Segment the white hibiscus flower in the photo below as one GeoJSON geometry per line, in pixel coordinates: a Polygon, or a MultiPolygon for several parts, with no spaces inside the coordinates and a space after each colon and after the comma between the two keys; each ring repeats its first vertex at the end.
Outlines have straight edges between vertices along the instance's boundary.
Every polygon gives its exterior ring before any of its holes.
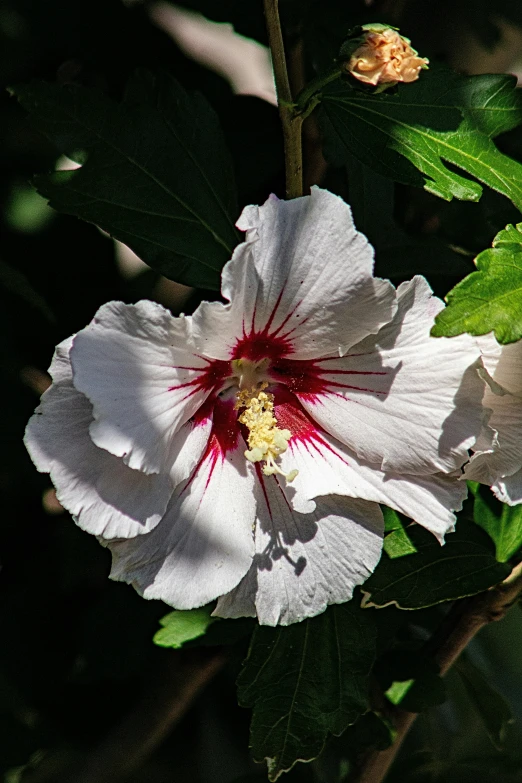
{"type": "Polygon", "coordinates": [[[347,601],[378,564],[384,525],[379,502],[395,508],[431,530],[440,539],[455,525],[452,510],[460,507],[466,487],[456,479],[481,428],[483,384],[475,370],[479,352],[471,338],[434,339],[428,335],[435,315],[443,306],[420,277],[395,289],[389,282],[372,278],[373,250],[364,237],[355,231],[348,206],[339,198],[315,187],[311,196],[287,202],[271,197],[263,207],[246,207],[237,225],[247,236],[222,272],[222,294],[229,303],[202,303],[191,317],[177,317],[153,302],[104,304],[88,327],[58,347],[51,369],[54,381],[29,424],[25,441],[38,470],[50,473],[60,499],[82,528],[104,539],[113,553],[112,578],[132,583],[144,597],[160,599],[181,610],[200,606],[218,598],[217,616],[256,615],[262,624],[288,624],[322,612],[328,604],[347,601]]]}
{"type": "Polygon", "coordinates": [[[492,333],[476,339],[481,350],[487,381],[483,403],[485,408],[491,410],[491,415],[474,448],[475,452],[465,471],[465,478],[489,485],[498,499],[510,505],[522,503],[522,341],[505,345],[499,345],[492,333]]]}

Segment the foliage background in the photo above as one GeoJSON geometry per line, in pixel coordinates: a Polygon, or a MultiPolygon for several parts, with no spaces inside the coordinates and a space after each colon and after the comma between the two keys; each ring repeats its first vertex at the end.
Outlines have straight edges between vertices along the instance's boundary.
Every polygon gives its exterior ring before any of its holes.
{"type": "MultiPolygon", "coordinates": [[[[209,292],[175,289],[150,269],[126,278],[117,262],[114,243],[91,224],[49,210],[29,184],[34,174],[52,170],[58,151],[28,121],[22,108],[4,90],[0,95],[2,123],[0,127],[0,335],[2,407],[0,485],[2,491],[0,601],[0,778],[6,783],[80,782],[82,771],[102,747],[114,749],[112,760],[92,781],[243,783],[266,780],[266,770],[252,762],[248,749],[249,711],[237,706],[235,683],[248,643],[248,634],[227,649],[225,665],[189,708],[181,721],[147,752],[156,712],[166,709],[193,666],[205,666],[217,656],[216,648],[163,649],[150,642],[168,608],[158,602],[143,602],[129,586],[108,582],[109,554],[91,537],[82,533],[53,502],[48,477],[37,474],[21,442],[25,424],[36,405],[55,344],[87,324],[100,304],[113,298],[129,302],[148,296],[187,313],[209,292]],[[144,747],[142,758],[129,769],[118,748],[124,731],[128,747],[144,747]]],[[[3,86],[25,83],[35,78],[93,86],[118,101],[135,67],[163,68],[187,87],[201,90],[218,115],[232,156],[240,205],[262,202],[270,191],[284,196],[282,141],[276,108],[257,98],[234,95],[225,79],[189,60],[149,18],[146,5],[125,5],[117,0],[45,0],[6,0],[0,10],[0,80],[3,86]]],[[[487,626],[469,648],[466,661],[446,678],[447,700],[435,675],[421,675],[416,707],[423,711],[388,780],[417,783],[487,780],[520,781],[522,772],[522,619],[517,605],[501,623],[487,626]],[[472,685],[465,665],[478,666],[488,682],[472,685]],[[498,738],[508,710],[514,715],[500,751],[498,738]],[[491,684],[510,706],[485,693],[491,684]]],[[[397,282],[423,272],[442,296],[474,268],[472,260],[508,222],[516,223],[520,215],[508,200],[487,187],[480,202],[445,202],[418,188],[382,179],[354,160],[326,171],[319,160],[322,182],[353,204],[357,226],[368,234],[378,250],[377,272],[397,282]]],[[[516,0],[496,2],[494,16],[485,0],[375,0],[371,5],[358,0],[282,0],[282,11],[289,43],[304,42],[306,72],[334,57],[349,27],[375,19],[400,26],[422,55],[469,73],[511,70],[522,57],[522,12],[516,0]]],[[[393,636],[402,663],[440,619],[443,609],[436,607],[412,613],[390,608],[379,610],[382,683],[397,677],[396,662],[386,643],[393,636]]],[[[350,762],[369,736],[388,742],[385,724],[371,725],[368,718],[330,742],[320,759],[289,772],[287,781],[328,782],[346,780],[350,762]]],[[[259,0],[187,0],[184,5],[235,25],[237,31],[267,44],[259,0]]],[[[519,127],[496,140],[500,149],[522,163],[522,131],[519,127]]],[[[308,158],[317,161],[317,130],[312,124],[305,141],[308,158]]]]}

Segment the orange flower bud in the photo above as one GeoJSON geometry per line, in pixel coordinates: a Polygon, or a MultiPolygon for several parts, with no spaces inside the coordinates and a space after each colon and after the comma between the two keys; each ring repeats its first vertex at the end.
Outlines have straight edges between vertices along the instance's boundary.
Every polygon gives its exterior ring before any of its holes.
{"type": "Polygon", "coordinates": [[[362,43],[355,49],[346,65],[347,71],[358,80],[374,86],[381,85],[390,85],[399,82],[413,82],[418,78],[420,70],[428,66],[428,59],[419,57],[416,51],[411,47],[408,39],[402,36],[395,30],[391,28],[384,28],[380,30],[366,29],[362,43]]]}

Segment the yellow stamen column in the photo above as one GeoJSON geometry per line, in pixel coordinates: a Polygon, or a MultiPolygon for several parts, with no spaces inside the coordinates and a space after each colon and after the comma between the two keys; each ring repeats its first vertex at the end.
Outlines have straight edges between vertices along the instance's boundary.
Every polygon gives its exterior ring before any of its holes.
{"type": "Polygon", "coordinates": [[[237,394],[236,409],[245,409],[238,418],[239,422],[245,425],[249,431],[248,442],[249,449],[245,451],[245,458],[254,463],[264,461],[263,473],[268,476],[276,473],[281,475],[290,483],[298,474],[297,469],[285,474],[274,461],[287,450],[289,440],[292,434],[289,430],[279,428],[273,412],[274,406],[274,399],[273,395],[264,391],[268,384],[264,382],[259,389],[242,390],[237,394]]]}

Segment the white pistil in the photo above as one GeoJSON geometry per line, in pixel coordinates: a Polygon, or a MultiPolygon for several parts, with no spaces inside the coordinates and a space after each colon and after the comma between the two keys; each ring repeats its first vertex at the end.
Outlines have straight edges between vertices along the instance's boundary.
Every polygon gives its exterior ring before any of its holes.
{"type": "Polygon", "coordinates": [[[245,425],[249,431],[248,442],[249,449],[244,452],[246,459],[254,463],[264,461],[263,473],[268,476],[276,473],[281,475],[290,483],[299,473],[295,469],[285,474],[275,462],[278,457],[287,450],[289,440],[292,434],[289,429],[280,429],[277,425],[277,421],[273,413],[274,405],[274,399],[273,395],[264,391],[268,384],[264,382],[257,388],[244,389],[237,393],[236,409],[245,409],[238,418],[239,422],[245,425]]]}
{"type": "Polygon", "coordinates": [[[269,359],[265,358],[258,361],[254,361],[247,359],[236,359],[231,361],[232,371],[233,375],[238,379],[240,390],[246,391],[256,389],[261,381],[266,378],[266,371],[269,365],[269,359]]]}

